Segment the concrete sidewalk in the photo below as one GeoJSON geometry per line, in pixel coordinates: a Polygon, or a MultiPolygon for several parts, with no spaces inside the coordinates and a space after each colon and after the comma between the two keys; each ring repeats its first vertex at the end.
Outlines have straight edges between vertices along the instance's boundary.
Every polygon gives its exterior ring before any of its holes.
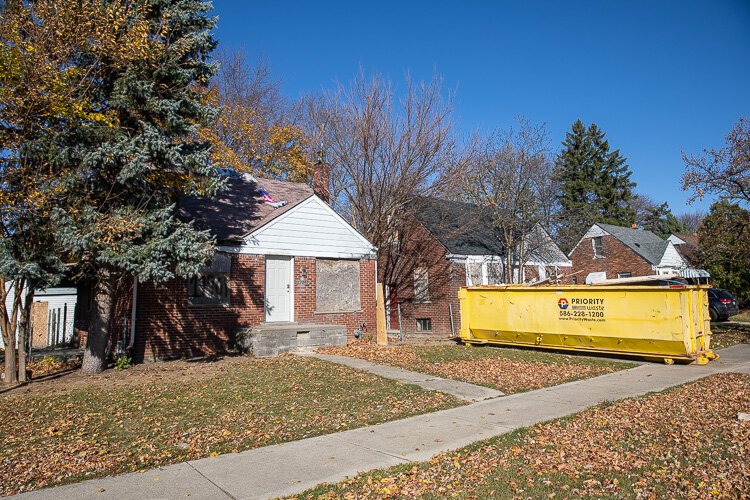
{"type": "Polygon", "coordinates": [[[615,400],[661,390],[720,372],[750,372],[750,345],[742,344],[719,351],[722,358],[705,366],[648,364],[586,380],[573,382],[545,389],[482,401],[465,406],[378,425],[231,454],[173,465],[143,473],[135,473],[27,493],[20,498],[45,499],[69,498],[124,499],[167,498],[267,498],[295,494],[323,482],[335,482],[364,471],[411,461],[425,460],[439,452],[459,448],[474,442],[542,421],[569,415],[605,400],[615,400]]]}
{"type": "Polygon", "coordinates": [[[425,389],[439,391],[452,395],[461,400],[473,402],[496,398],[505,395],[501,391],[477,385],[407,370],[397,367],[378,364],[352,357],[321,354],[313,352],[300,352],[296,355],[312,357],[358,369],[407,384],[417,385],[425,389]]]}

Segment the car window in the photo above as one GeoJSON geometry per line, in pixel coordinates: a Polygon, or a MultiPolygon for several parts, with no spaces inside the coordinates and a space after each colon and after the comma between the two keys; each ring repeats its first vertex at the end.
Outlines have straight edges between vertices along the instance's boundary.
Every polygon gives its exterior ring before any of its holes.
{"type": "Polygon", "coordinates": [[[716,294],[715,290],[711,289],[709,289],[708,292],[709,297],[712,298],[716,298],[716,294]]]}
{"type": "Polygon", "coordinates": [[[720,290],[716,292],[719,298],[723,298],[727,299],[734,300],[734,297],[728,292],[724,290],[720,290]]]}

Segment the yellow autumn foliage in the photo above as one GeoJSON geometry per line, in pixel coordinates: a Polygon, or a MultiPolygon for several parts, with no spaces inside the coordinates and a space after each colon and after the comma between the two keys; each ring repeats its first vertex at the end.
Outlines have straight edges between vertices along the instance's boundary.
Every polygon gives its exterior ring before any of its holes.
{"type": "Polygon", "coordinates": [[[114,2],[107,4],[94,0],[38,0],[32,3],[13,2],[7,4],[0,14],[0,104],[3,111],[4,126],[0,129],[0,147],[5,151],[3,165],[3,184],[0,189],[0,222],[4,225],[23,211],[43,218],[48,215],[50,203],[59,193],[64,172],[36,155],[33,162],[28,159],[27,146],[32,141],[47,140],[51,142],[57,130],[83,123],[106,127],[118,126],[116,115],[105,106],[90,97],[90,84],[98,67],[104,64],[123,66],[133,61],[155,66],[164,44],[164,32],[155,31],[145,17],[148,7],[145,3],[114,2]],[[76,65],[82,53],[89,60],[84,69],[76,65]]]}
{"type": "Polygon", "coordinates": [[[297,182],[307,182],[312,172],[312,167],[305,154],[308,141],[301,127],[285,123],[274,123],[271,119],[245,103],[234,101],[222,101],[220,89],[214,85],[203,94],[204,100],[221,109],[221,113],[218,119],[208,127],[202,127],[199,131],[199,138],[212,143],[212,160],[217,166],[267,177],[289,180],[297,182]]]}

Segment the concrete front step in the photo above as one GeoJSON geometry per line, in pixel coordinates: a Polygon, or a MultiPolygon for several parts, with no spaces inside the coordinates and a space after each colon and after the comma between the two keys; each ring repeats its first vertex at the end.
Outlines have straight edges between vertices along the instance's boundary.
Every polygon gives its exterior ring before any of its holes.
{"type": "Polygon", "coordinates": [[[333,325],[286,323],[273,324],[265,324],[240,330],[237,334],[237,344],[240,351],[250,353],[257,357],[267,357],[276,356],[283,353],[329,346],[347,345],[346,326],[333,325]]]}

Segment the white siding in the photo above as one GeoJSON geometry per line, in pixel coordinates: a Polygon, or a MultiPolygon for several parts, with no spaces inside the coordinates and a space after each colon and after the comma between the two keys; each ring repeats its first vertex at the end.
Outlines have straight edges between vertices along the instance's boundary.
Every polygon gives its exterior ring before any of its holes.
{"type": "Polygon", "coordinates": [[[679,245],[687,243],[686,242],[677,236],[673,234],[666,238],[675,245],[679,245]]]}
{"type": "MultiPolygon", "coordinates": [[[[47,302],[50,315],[59,309],[59,313],[61,320],[65,319],[65,336],[64,340],[67,341],[72,337],[74,322],[74,314],[77,301],[77,292],[75,288],[50,288],[46,290],[37,290],[34,295],[34,302],[47,302]],[[67,318],[64,317],[67,311],[67,318]]],[[[11,314],[14,297],[14,290],[11,289],[6,300],[7,311],[11,314]]],[[[63,328],[61,323],[60,330],[60,340],[62,341],[63,328]]],[[[0,335],[0,347],[4,347],[2,338],[0,335]]],[[[21,321],[19,316],[18,321],[21,321]]]]}
{"type": "Polygon", "coordinates": [[[583,237],[582,239],[589,238],[599,237],[602,236],[610,234],[607,232],[599,226],[595,224],[587,231],[587,232],[583,237]]]}
{"type": "MultiPolygon", "coordinates": [[[[254,232],[247,237],[243,246],[234,250],[240,253],[337,258],[358,258],[375,256],[375,249],[370,243],[339,216],[323,201],[313,196],[254,232]]],[[[230,247],[221,250],[234,251],[230,247]]]]}
{"type": "Polygon", "coordinates": [[[564,253],[547,232],[540,224],[536,224],[532,232],[526,238],[526,243],[527,249],[531,249],[531,253],[527,257],[525,265],[551,266],[562,267],[572,267],[572,262],[564,253]]]}
{"type": "Polygon", "coordinates": [[[662,257],[661,261],[657,267],[661,268],[665,268],[680,269],[685,267],[685,263],[676,250],[672,242],[670,241],[662,257]]]}
{"type": "Polygon", "coordinates": [[[70,341],[73,335],[74,327],[74,318],[77,301],[77,290],[74,288],[63,288],[62,287],[35,291],[34,302],[46,302],[48,306],[48,327],[55,326],[54,332],[48,332],[48,336],[56,338],[58,342],[66,342],[70,341]]]}
{"type": "MultiPolygon", "coordinates": [[[[10,314],[12,314],[13,302],[15,298],[15,293],[13,287],[6,283],[6,291],[9,291],[5,301],[6,311],[10,314]]],[[[4,341],[1,334],[0,337],[0,348],[4,348],[4,341]]]]}

